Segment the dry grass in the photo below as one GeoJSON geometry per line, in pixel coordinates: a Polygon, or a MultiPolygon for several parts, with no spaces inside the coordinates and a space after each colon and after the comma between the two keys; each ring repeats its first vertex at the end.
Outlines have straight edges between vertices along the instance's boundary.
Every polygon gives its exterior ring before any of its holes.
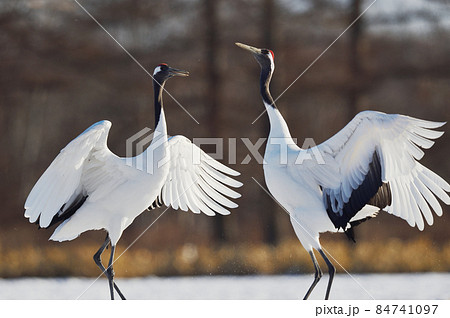
{"type": "MultiPolygon", "coordinates": [[[[116,274],[121,277],[156,275],[160,276],[183,275],[210,275],[274,274],[312,272],[313,268],[309,256],[297,240],[287,240],[274,247],[261,244],[226,245],[214,247],[186,244],[174,250],[154,251],[142,248],[131,248],[118,259],[115,265],[116,274]]],[[[342,241],[323,242],[324,249],[331,252],[335,264],[339,263],[349,272],[411,272],[434,271],[450,271],[450,242],[439,246],[427,239],[420,238],[412,241],[402,241],[397,239],[385,240],[378,242],[363,242],[351,245],[342,241]]],[[[29,246],[18,248],[10,248],[0,245],[0,277],[40,276],[97,276],[99,272],[91,257],[99,246],[74,245],[69,249],[57,245],[39,249],[29,246]]],[[[119,246],[116,256],[120,255],[125,250],[119,246]]],[[[107,262],[107,250],[103,261],[107,262]]],[[[338,272],[344,271],[337,265],[338,272]]],[[[326,268],[322,261],[321,268],[326,268]]]]}

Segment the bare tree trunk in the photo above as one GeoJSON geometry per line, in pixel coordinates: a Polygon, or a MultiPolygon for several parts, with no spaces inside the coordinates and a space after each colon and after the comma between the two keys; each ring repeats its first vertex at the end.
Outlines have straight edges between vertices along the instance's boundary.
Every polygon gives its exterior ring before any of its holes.
{"type": "MultiPolygon", "coordinates": [[[[358,100],[360,96],[362,87],[361,87],[360,83],[363,77],[360,60],[361,58],[359,50],[360,46],[362,29],[362,17],[350,28],[349,55],[350,87],[348,93],[348,115],[350,121],[355,116],[358,111],[358,100]]],[[[354,21],[361,13],[361,0],[352,0],[350,11],[350,23],[354,21]]]]}
{"type": "MultiPolygon", "coordinates": [[[[219,64],[217,61],[219,41],[218,40],[218,33],[217,0],[204,0],[204,16],[206,28],[205,40],[206,54],[206,73],[207,83],[206,102],[208,111],[207,118],[210,133],[214,137],[220,136],[220,99],[220,88],[219,64]]],[[[214,219],[213,239],[217,241],[226,241],[226,236],[224,222],[224,217],[221,215],[217,215],[214,219]]]]}

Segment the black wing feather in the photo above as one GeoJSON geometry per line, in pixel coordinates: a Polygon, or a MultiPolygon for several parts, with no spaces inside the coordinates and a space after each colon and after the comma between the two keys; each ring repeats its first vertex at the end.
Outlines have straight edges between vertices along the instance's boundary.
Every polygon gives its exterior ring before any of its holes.
{"type": "Polygon", "coordinates": [[[147,208],[147,210],[151,210],[161,207],[163,204],[162,198],[162,194],[158,195],[154,202],[147,208]]]}
{"type": "MultiPolygon", "coordinates": [[[[66,207],[66,203],[60,208],[59,212],[55,215],[50,223],[47,228],[48,228],[56,224],[64,221],[72,216],[85,202],[88,197],[88,195],[86,195],[80,194],[77,198],[71,205],[66,207]]],[[[39,225],[39,221],[40,217],[33,223],[36,224],[41,228],[39,225]]]]}
{"type": "MultiPolygon", "coordinates": [[[[369,165],[369,169],[362,183],[352,193],[349,199],[337,213],[333,211],[330,198],[329,192],[324,191],[324,201],[326,205],[327,214],[334,225],[337,229],[341,228],[344,230],[350,226],[355,226],[372,217],[370,217],[354,222],[349,222],[367,203],[378,207],[381,209],[391,204],[391,191],[388,183],[382,183],[382,172],[380,160],[378,153],[374,151],[371,162],[369,165]]],[[[354,238],[352,231],[347,234],[354,240],[354,238]]]]}

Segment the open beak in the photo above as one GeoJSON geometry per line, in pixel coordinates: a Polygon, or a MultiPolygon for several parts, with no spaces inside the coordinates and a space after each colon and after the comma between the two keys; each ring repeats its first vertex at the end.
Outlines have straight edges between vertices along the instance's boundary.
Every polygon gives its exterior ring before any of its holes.
{"type": "Polygon", "coordinates": [[[261,49],[260,49],[247,45],[246,45],[238,42],[234,43],[239,47],[246,50],[251,52],[255,54],[261,54],[261,49]]]}
{"type": "Polygon", "coordinates": [[[173,68],[169,68],[169,72],[170,76],[180,76],[184,77],[189,76],[189,72],[187,71],[177,69],[173,68]]]}

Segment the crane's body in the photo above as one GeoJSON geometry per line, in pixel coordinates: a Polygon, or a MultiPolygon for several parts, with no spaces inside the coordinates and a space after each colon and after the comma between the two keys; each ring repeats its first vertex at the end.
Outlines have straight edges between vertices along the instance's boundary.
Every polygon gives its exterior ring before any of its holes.
{"type": "MultiPolygon", "coordinates": [[[[92,149],[83,165],[79,182],[83,189],[75,192],[74,196],[86,196],[85,202],[72,216],[57,227],[50,239],[57,241],[63,241],[75,239],[83,232],[90,230],[98,230],[103,229],[107,231],[112,244],[116,245],[123,232],[133,221],[139,215],[156,200],[167,178],[170,166],[169,164],[156,166],[165,157],[170,155],[170,149],[167,145],[168,141],[165,122],[164,113],[161,113],[161,117],[153,135],[157,136],[146,150],[134,158],[120,158],[109,150],[106,146],[106,140],[103,148],[97,143],[92,149]],[[129,162],[145,162],[141,167],[130,166],[129,162]]],[[[65,148],[63,155],[74,155],[71,151],[76,152],[82,144],[86,144],[88,138],[99,133],[106,138],[112,124],[108,121],[101,121],[90,127],[74,141],[75,147],[70,144],[65,148]]],[[[50,176],[51,181],[59,176],[50,176]]],[[[41,187],[51,187],[50,183],[41,187]]],[[[44,222],[40,227],[47,227],[44,222]]],[[[32,200],[31,195],[27,201],[32,200]]],[[[36,220],[29,218],[32,222],[36,220]]]]}
{"type": "Polygon", "coordinates": [[[439,137],[444,133],[432,130],[441,126],[445,123],[426,121],[402,115],[393,115],[372,111],[360,112],[338,133],[323,143],[310,149],[300,149],[292,139],[287,125],[270,94],[269,85],[274,69],[274,53],[266,49],[259,49],[243,44],[235,43],[240,47],[253,53],[261,67],[260,86],[261,95],[270,120],[270,131],[264,158],[264,173],[267,186],[273,196],[289,214],[295,233],[303,246],[311,256],[315,269],[315,279],[303,299],[307,299],[323,274],[314,255],[314,250],[318,251],[327,264],[330,276],[325,298],[329,297],[335,269],[323,251],[319,239],[320,233],[344,231],[350,239],[354,240],[353,227],[377,215],[381,210],[405,219],[410,226],[417,226],[420,231],[424,229],[424,219],[430,225],[434,224],[432,209],[438,217],[442,215],[442,209],[436,197],[440,198],[445,204],[450,205],[450,185],[442,178],[418,162],[424,154],[421,148],[428,149],[435,143],[431,140],[439,137]]]}
{"type": "Polygon", "coordinates": [[[196,213],[202,212],[211,216],[217,213],[225,215],[231,213],[225,208],[237,208],[236,204],[226,197],[234,199],[241,195],[228,187],[241,187],[241,183],[224,174],[235,176],[240,174],[216,161],[183,136],[169,137],[162,102],[162,94],[166,80],[173,76],[188,76],[187,72],[170,68],[165,64],[161,64],[154,70],[155,110],[155,128],[151,144],[144,152],[134,158],[120,158],[107,148],[107,139],[111,123],[107,121],[98,122],[90,127],[66,146],[55,159],[34,186],[25,203],[25,216],[33,223],[38,223],[40,227],[44,228],[60,223],[50,239],[57,241],[73,240],[85,231],[104,229],[108,233],[104,243],[94,256],[94,261],[106,275],[109,281],[111,299],[114,299],[114,287],[122,299],[126,299],[113,280],[114,273],[112,269],[115,247],[123,232],[143,210],[156,208],[164,204],[175,209],[190,210],[196,213]],[[107,245],[111,243],[111,254],[108,269],[104,268],[100,258],[107,245]],[[139,162],[139,165],[129,163],[139,162]]]}
{"type": "Polygon", "coordinates": [[[322,231],[333,231],[334,227],[323,207],[322,195],[320,189],[312,175],[301,171],[293,171],[297,165],[296,162],[302,159],[304,150],[298,147],[293,140],[285,122],[278,110],[271,107],[266,107],[270,119],[271,127],[264,156],[264,165],[263,165],[265,181],[270,192],[276,199],[289,213],[291,217],[291,222],[297,235],[305,247],[311,247],[318,248],[316,243],[318,237],[311,237],[304,232],[303,228],[299,226],[295,220],[300,220],[303,227],[311,233],[319,233],[318,228],[322,231]],[[324,227],[324,224],[329,225],[324,227]]]}

